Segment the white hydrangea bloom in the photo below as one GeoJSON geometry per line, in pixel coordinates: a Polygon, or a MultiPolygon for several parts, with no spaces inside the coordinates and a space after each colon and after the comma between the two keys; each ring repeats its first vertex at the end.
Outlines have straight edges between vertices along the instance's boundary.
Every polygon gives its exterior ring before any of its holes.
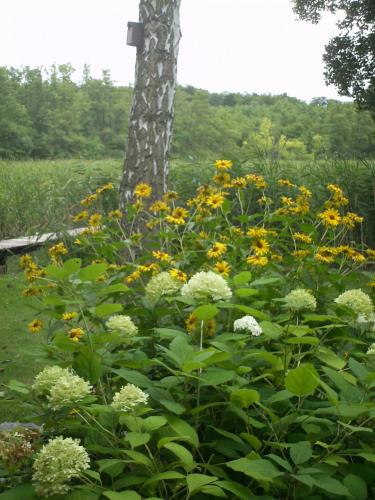
{"type": "Polygon", "coordinates": [[[78,376],[71,373],[67,373],[58,379],[54,386],[53,385],[47,398],[49,402],[49,406],[54,410],[60,409],[66,406],[73,406],[81,401],[91,393],[91,387],[87,381],[78,376]]]}
{"type": "Polygon", "coordinates": [[[334,301],[339,305],[345,306],[350,309],[359,316],[363,316],[367,318],[371,316],[374,312],[374,307],[372,302],[370,296],[359,289],[351,289],[353,290],[348,290],[340,295],[334,301]]]}
{"type": "Polygon", "coordinates": [[[285,304],[287,308],[296,311],[308,310],[312,311],[316,309],[317,303],[315,298],[310,291],[302,288],[298,288],[293,290],[285,296],[285,304]]]}
{"type": "Polygon", "coordinates": [[[115,315],[110,317],[106,324],[107,328],[113,332],[119,332],[125,335],[130,337],[138,335],[138,328],[129,316],[121,315],[115,315]]]}
{"type": "Polygon", "coordinates": [[[111,405],[115,410],[120,411],[127,412],[133,409],[142,404],[146,404],[149,396],[146,393],[136,386],[132,384],[127,384],[121,388],[119,392],[115,393],[111,405]]]}
{"type": "Polygon", "coordinates": [[[167,296],[174,295],[179,292],[182,285],[180,281],[172,277],[169,272],[161,272],[150,279],[146,286],[145,290],[147,299],[152,302],[156,302],[163,296],[167,296]]]}
{"type": "Polygon", "coordinates": [[[68,368],[62,368],[59,366],[46,366],[35,378],[34,385],[33,383],[32,388],[36,394],[40,395],[48,393],[58,380],[62,377],[69,374],[70,372],[68,368]]]}
{"type": "Polygon", "coordinates": [[[250,315],[247,315],[234,321],[234,331],[239,331],[244,330],[249,332],[254,336],[260,336],[262,333],[262,328],[254,317],[250,315]]]}
{"type": "Polygon", "coordinates": [[[367,355],[370,356],[375,356],[375,343],[372,343],[368,349],[367,351],[367,355]]]}
{"type": "Polygon", "coordinates": [[[61,436],[50,440],[37,454],[33,466],[34,473],[32,478],[36,492],[40,496],[64,495],[70,490],[69,483],[71,479],[79,477],[83,471],[89,469],[89,457],[84,447],[79,444],[79,441],[71,438],[64,438],[61,436]]]}
{"type": "Polygon", "coordinates": [[[212,300],[216,301],[223,300],[229,300],[232,296],[232,292],[225,279],[221,276],[211,271],[201,271],[192,276],[192,278],[181,288],[181,295],[200,301],[212,300]]]}

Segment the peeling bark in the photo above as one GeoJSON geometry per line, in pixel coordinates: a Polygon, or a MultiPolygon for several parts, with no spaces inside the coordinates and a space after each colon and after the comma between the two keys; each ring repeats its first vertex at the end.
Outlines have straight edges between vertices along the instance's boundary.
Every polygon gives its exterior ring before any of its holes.
{"type": "Polygon", "coordinates": [[[125,205],[131,200],[135,185],[141,182],[149,183],[153,189],[153,199],[159,199],[167,189],[168,175],[168,158],[172,134],[174,114],[174,102],[176,87],[177,62],[179,43],[181,37],[179,17],[180,4],[181,0],[140,0],[139,15],[139,21],[144,23],[144,45],[138,48],[135,73],[135,87],[129,122],[129,126],[122,180],[120,187],[120,208],[124,210],[125,205]]]}

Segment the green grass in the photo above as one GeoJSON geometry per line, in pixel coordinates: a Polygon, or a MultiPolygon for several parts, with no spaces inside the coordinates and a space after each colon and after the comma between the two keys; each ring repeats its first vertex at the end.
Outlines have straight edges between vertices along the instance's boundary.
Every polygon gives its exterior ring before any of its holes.
{"type": "MultiPolygon", "coordinates": [[[[34,359],[30,354],[31,349],[43,339],[43,334],[30,334],[27,326],[30,320],[34,318],[35,313],[31,307],[33,299],[23,297],[21,293],[25,285],[23,275],[16,272],[14,257],[10,261],[10,273],[0,276],[0,296],[1,310],[0,333],[0,382],[2,391],[6,390],[3,385],[14,379],[26,383],[30,383],[35,375],[44,366],[41,362],[34,359]]],[[[9,421],[21,419],[22,415],[16,404],[2,403],[0,407],[0,421],[9,421]]]]}

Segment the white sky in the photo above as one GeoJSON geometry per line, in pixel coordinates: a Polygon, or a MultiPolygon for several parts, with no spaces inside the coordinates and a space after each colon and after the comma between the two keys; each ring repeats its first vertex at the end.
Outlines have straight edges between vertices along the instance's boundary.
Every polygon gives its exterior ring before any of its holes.
{"type": "MultiPolygon", "coordinates": [[[[327,15],[318,26],[297,20],[292,10],[292,0],[182,0],[181,13],[181,25],[183,37],[180,43],[180,52],[178,70],[178,83],[215,91],[279,94],[283,93],[307,100],[319,96],[338,98],[335,88],[324,85],[322,57],[324,46],[336,31],[334,17],[327,15]]],[[[84,63],[90,64],[93,76],[100,76],[102,68],[110,69],[113,80],[118,84],[128,84],[134,81],[135,48],[126,46],[126,26],[128,21],[138,21],[138,0],[0,0],[0,65],[19,67],[24,64],[33,67],[70,62],[78,70],[78,80],[84,63]]]]}

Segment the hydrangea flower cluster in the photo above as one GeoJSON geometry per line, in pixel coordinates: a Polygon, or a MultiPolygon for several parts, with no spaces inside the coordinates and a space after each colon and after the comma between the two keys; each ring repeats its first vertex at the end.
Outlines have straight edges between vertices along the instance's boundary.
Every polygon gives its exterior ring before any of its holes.
{"type": "Polygon", "coordinates": [[[79,444],[79,441],[71,438],[64,438],[61,436],[51,440],[45,445],[39,451],[33,464],[33,480],[35,489],[38,495],[48,497],[48,496],[65,494],[70,490],[69,483],[71,479],[79,477],[83,471],[89,469],[89,457],[84,447],[79,444]]]}
{"type": "Polygon", "coordinates": [[[127,412],[133,409],[142,404],[146,404],[149,396],[146,393],[136,386],[132,384],[127,384],[121,388],[119,392],[115,393],[111,406],[117,411],[127,412]]]}
{"type": "Polygon", "coordinates": [[[375,356],[375,343],[372,343],[368,349],[367,351],[367,355],[370,356],[375,356]]]}
{"type": "Polygon", "coordinates": [[[224,278],[212,271],[203,271],[195,274],[181,289],[181,295],[187,297],[192,298],[198,301],[205,301],[211,299],[215,301],[224,300],[229,300],[232,296],[232,292],[224,278]]]}
{"type": "Polygon", "coordinates": [[[66,406],[71,406],[80,402],[91,393],[91,387],[89,383],[77,375],[74,374],[67,369],[56,366],[51,366],[46,368],[36,376],[35,381],[32,387],[38,396],[46,395],[50,406],[54,410],[58,410],[66,406]]]}
{"type": "Polygon", "coordinates": [[[161,272],[150,279],[146,286],[146,298],[151,302],[156,302],[163,296],[169,296],[178,293],[182,285],[180,281],[171,276],[169,272],[161,272]]]}
{"type": "Polygon", "coordinates": [[[335,301],[338,305],[344,306],[348,308],[353,312],[359,316],[371,317],[374,312],[374,307],[372,302],[370,296],[359,289],[351,289],[353,290],[348,290],[343,293],[336,298],[335,301]]]}
{"type": "Polygon", "coordinates": [[[129,316],[121,315],[115,315],[110,317],[106,324],[108,329],[113,332],[119,332],[129,337],[137,336],[138,332],[138,328],[129,316]]]}
{"type": "Polygon", "coordinates": [[[302,288],[298,288],[293,290],[285,296],[285,304],[288,309],[295,311],[313,311],[317,308],[317,303],[315,298],[310,291],[302,288]]]}
{"type": "Polygon", "coordinates": [[[262,328],[254,317],[250,315],[247,315],[234,321],[234,331],[239,331],[244,330],[249,332],[254,336],[260,336],[262,333],[262,328]]]}

